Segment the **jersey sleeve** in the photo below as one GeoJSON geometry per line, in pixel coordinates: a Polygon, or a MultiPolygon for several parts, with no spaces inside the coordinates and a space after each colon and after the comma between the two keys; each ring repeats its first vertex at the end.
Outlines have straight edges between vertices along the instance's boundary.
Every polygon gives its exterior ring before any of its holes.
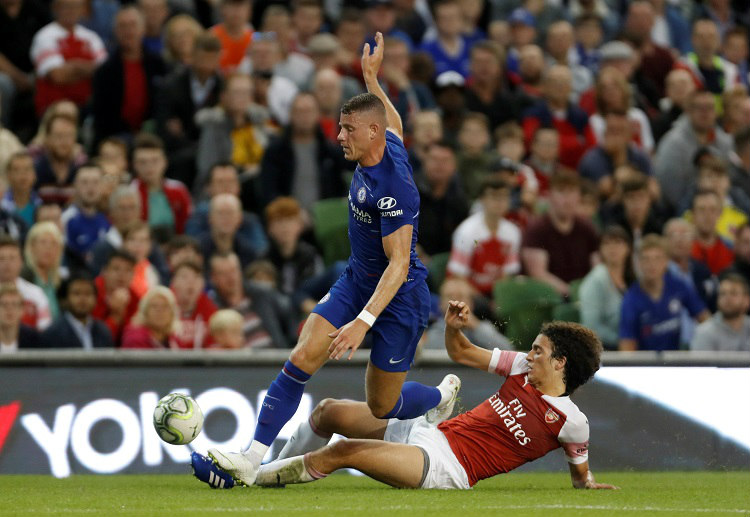
{"type": "Polygon", "coordinates": [[[506,377],[523,373],[528,372],[528,365],[525,359],[525,353],[503,350],[496,348],[493,351],[488,368],[488,372],[501,376],[506,377]]]}
{"type": "Polygon", "coordinates": [[[65,65],[65,60],[51,27],[45,27],[37,33],[32,42],[30,52],[30,56],[35,68],[36,75],[39,77],[45,77],[51,70],[65,65]]]}
{"type": "Polygon", "coordinates": [[[447,267],[447,271],[452,274],[463,277],[469,276],[471,272],[470,266],[475,246],[471,233],[471,229],[465,220],[454,232],[452,240],[452,246],[449,261],[447,267]]]}
{"type": "Polygon", "coordinates": [[[412,173],[408,160],[408,156],[400,139],[393,133],[387,131],[387,150],[394,169],[388,172],[390,177],[377,190],[377,198],[376,205],[380,216],[381,234],[384,237],[394,232],[403,226],[409,224],[414,225],[419,214],[420,203],[419,194],[412,178],[412,173]]]}
{"type": "Polygon", "coordinates": [[[573,464],[580,464],[588,461],[589,433],[589,428],[588,421],[583,413],[579,413],[572,418],[569,416],[562,428],[558,436],[558,440],[564,452],[567,462],[573,464]]]}

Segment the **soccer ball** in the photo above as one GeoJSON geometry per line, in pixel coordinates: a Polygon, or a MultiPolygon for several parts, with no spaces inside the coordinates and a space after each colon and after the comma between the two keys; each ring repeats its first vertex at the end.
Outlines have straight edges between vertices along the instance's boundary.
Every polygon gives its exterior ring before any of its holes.
{"type": "Polygon", "coordinates": [[[153,425],[160,438],[169,444],[180,445],[189,443],[195,439],[201,431],[204,419],[203,413],[194,399],[187,395],[176,393],[171,393],[162,398],[155,407],[153,415],[153,425]]]}

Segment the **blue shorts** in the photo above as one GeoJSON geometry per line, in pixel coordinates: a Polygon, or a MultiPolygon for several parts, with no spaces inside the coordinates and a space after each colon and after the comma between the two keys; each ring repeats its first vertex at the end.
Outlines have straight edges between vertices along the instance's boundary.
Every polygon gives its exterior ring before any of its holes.
{"type": "MultiPolygon", "coordinates": [[[[370,360],[379,369],[390,372],[399,372],[408,371],[412,364],[418,343],[427,325],[430,307],[430,293],[425,281],[421,280],[408,291],[397,293],[376,321],[371,330],[373,341],[370,360]]],[[[312,312],[321,316],[338,329],[356,318],[370,299],[373,290],[361,287],[356,281],[350,268],[347,268],[312,312]]]]}

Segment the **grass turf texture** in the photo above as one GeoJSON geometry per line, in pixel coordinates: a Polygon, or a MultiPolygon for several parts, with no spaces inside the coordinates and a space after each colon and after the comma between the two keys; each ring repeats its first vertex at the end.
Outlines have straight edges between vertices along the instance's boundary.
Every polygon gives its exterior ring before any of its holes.
{"type": "Polygon", "coordinates": [[[319,482],[280,489],[238,488],[231,490],[212,490],[188,475],[75,476],[60,480],[45,476],[0,476],[0,516],[49,515],[207,516],[214,515],[348,516],[367,517],[421,515],[455,517],[499,515],[559,517],[642,516],[678,517],[691,516],[727,516],[750,517],[750,472],[730,472],[632,473],[613,472],[596,474],[600,481],[620,485],[621,491],[582,491],[571,489],[567,474],[521,473],[500,476],[480,483],[470,491],[395,490],[368,479],[346,475],[335,475],[319,482]]]}

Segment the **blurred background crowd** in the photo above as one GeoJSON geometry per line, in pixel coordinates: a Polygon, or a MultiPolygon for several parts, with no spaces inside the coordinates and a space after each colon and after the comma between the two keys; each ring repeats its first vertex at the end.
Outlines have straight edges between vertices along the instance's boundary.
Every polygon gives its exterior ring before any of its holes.
{"type": "Polygon", "coordinates": [[[346,162],[337,143],[339,108],[347,98],[364,91],[360,66],[362,48],[379,30],[386,37],[381,82],[404,120],[405,142],[420,194],[419,255],[430,271],[434,318],[422,341],[425,348],[441,348],[447,299],[469,300],[474,310],[467,333],[479,346],[527,347],[542,322],[553,318],[579,321],[597,331],[608,350],[750,350],[750,82],[748,39],[750,11],[745,0],[359,0],[0,0],[0,353],[26,348],[286,348],[294,345],[302,321],[344,269],[348,255],[346,195],[355,164],[346,162]]]}

